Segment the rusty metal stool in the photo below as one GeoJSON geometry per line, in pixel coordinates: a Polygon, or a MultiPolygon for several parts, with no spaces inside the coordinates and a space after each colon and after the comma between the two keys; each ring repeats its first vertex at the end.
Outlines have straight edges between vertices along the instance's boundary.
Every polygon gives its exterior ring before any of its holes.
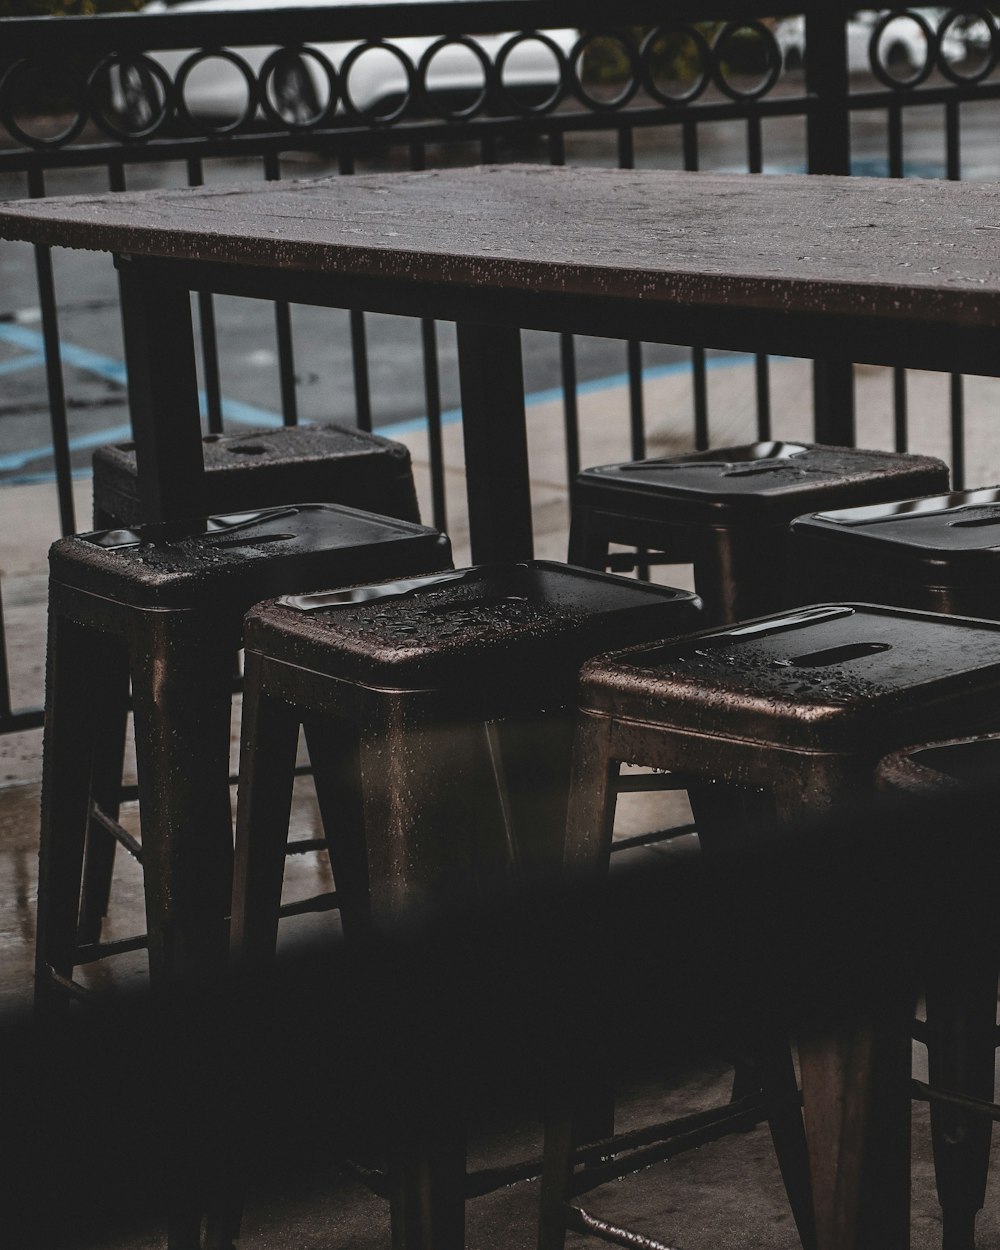
{"type": "MultiPolygon", "coordinates": [[[[246,620],[245,689],[232,926],[233,955],[245,978],[260,977],[274,955],[296,735],[301,720],[314,742],[327,744],[313,754],[314,775],[328,787],[337,820],[326,825],[331,846],[356,869],[337,881],[345,932],[377,932],[433,916],[471,898],[494,899],[511,884],[557,877],[561,868],[577,674],[584,659],[623,641],[689,632],[701,623],[700,605],[693,594],[541,561],[485,567],[326,594],[297,596],[254,607],[246,620]]],[[[389,1174],[395,1245],[411,1250],[446,1250],[464,1245],[464,1131],[445,1091],[435,1101],[433,1123],[394,1129],[395,1163],[389,1174]]]]}
{"type": "MultiPolygon", "coordinates": [[[[790,586],[801,599],[846,598],[1000,620],[1000,547],[1000,487],[988,487],[867,507],[829,511],[796,519],[791,526],[790,586]]],[[[926,1041],[934,1085],[980,1097],[993,1095],[994,1044],[985,1037],[986,1020],[992,1013],[995,1028],[997,967],[980,973],[976,1001],[968,1000],[965,1014],[958,1011],[958,983],[975,983],[974,970],[965,980],[959,967],[952,966],[928,988],[926,1041]],[[967,1044],[978,1049],[978,1068],[964,1068],[962,1034],[973,1029],[967,1044]]],[[[931,1117],[935,1164],[949,1250],[973,1250],[975,1215],[981,1207],[989,1164],[990,1122],[969,1125],[969,1118],[935,1106],[931,1117]]],[[[967,768],[996,748],[968,746],[914,753],[887,766],[898,789],[921,784],[929,794],[960,785],[952,769],[967,768]]]]}
{"type": "MultiPolygon", "coordinates": [[[[996,721],[1000,671],[1000,625],[886,608],[825,605],[593,660],[583,670],[567,839],[566,865],[592,875],[606,869],[619,763],[630,762],[665,768],[695,780],[690,796],[706,856],[746,838],[751,810],[774,831],[827,812],[834,815],[874,792],[878,759],[894,748],[932,733],[969,731],[996,721]]],[[[914,1012],[905,987],[885,986],[890,1019],[799,1042],[818,1250],[844,1250],[844,1219],[861,1222],[861,1245],[903,1250],[909,1237],[909,1022],[914,1012]],[[881,1184],[876,1202],[862,1202],[861,1168],[866,1140],[881,1184]]],[[[559,1227],[565,1188],[557,1184],[565,1159],[548,1189],[542,1225],[559,1227]]]]}
{"type": "Polygon", "coordinates": [[[795,593],[805,601],[832,596],[1000,620],[1000,486],[909,499],[866,507],[829,510],[799,518],[791,525],[790,580],[795,593]]]}
{"type": "MultiPolygon", "coordinates": [[[[921,1094],[929,1100],[938,1197],[943,1211],[943,1250],[974,1250],[976,1216],[984,1205],[989,1171],[992,1125],[1000,1110],[994,1103],[997,1031],[997,988],[1000,963],[996,926],[995,877],[971,865],[942,901],[944,949],[934,950],[925,978],[926,1020],[916,1036],[926,1042],[930,1087],[921,1087],[921,1094]],[[978,1101],[979,1107],[941,1099],[940,1092],[978,1101]]],[[[893,753],[880,764],[877,777],[883,789],[916,802],[931,797],[974,795],[1000,772],[1000,735],[931,743],[893,753]]],[[[983,813],[988,829],[995,825],[995,809],[983,813]]]]}
{"type": "Polygon", "coordinates": [[[202,533],[158,543],[143,529],[107,531],[60,540],[51,547],[47,699],[44,755],[35,1001],[47,1006],[55,986],[79,994],[71,973],[76,965],[143,942],[77,945],[81,903],[99,911],[87,887],[99,893],[106,883],[97,848],[112,842],[109,831],[136,850],[116,825],[124,716],[131,679],[135,716],[150,972],[153,982],[200,971],[225,954],[231,880],[232,828],[228,790],[232,655],[240,643],[243,614],[254,602],[284,590],[451,567],[449,542],[435,530],[334,505],[306,505],[210,518],[202,533]],[[89,824],[92,882],[83,882],[83,852],[89,824]],[[94,802],[106,813],[100,830],[92,818],[94,802]]]}
{"type": "Polygon", "coordinates": [[[636,566],[635,555],[609,555],[609,545],[616,542],[651,552],[648,562],[693,564],[696,588],[704,603],[707,623],[724,625],[785,607],[784,586],[788,523],[796,516],[823,507],[848,507],[949,488],[949,474],[945,463],[928,457],[785,442],[762,442],[659,459],[588,468],[578,475],[573,490],[569,560],[589,568],[622,570],[636,566]]]}
{"type": "MultiPolygon", "coordinates": [[[[224,513],[310,501],[335,503],[417,523],[420,519],[409,452],[405,445],[350,426],[327,424],[287,427],[230,434],[210,434],[203,437],[206,510],[224,513]]],[[[138,494],[138,479],[134,443],[128,442],[99,448],[93,455],[94,526],[97,530],[143,523],[138,494]]]]}

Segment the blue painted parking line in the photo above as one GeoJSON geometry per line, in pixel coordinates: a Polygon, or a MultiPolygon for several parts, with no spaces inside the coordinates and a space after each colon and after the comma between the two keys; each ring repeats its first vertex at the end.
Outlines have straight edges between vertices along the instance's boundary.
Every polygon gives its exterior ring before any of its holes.
{"type": "Polygon", "coordinates": [[[32,368],[38,367],[44,364],[44,357],[36,354],[28,354],[0,362],[0,376],[7,375],[32,368]]]}
{"type": "MultiPolygon", "coordinates": [[[[62,342],[61,353],[64,363],[124,387],[128,381],[124,363],[75,344],[62,342]]],[[[17,324],[3,323],[0,327],[0,340],[30,353],[0,364],[0,374],[44,365],[44,340],[40,333],[17,324]]],[[[54,446],[48,444],[19,452],[0,455],[0,473],[11,474],[3,479],[3,484],[33,484],[54,480],[52,471],[23,472],[33,463],[54,457],[54,446]]],[[[281,414],[236,400],[222,398],[223,420],[234,424],[277,429],[283,424],[281,414]]],[[[131,426],[118,425],[74,438],[69,443],[70,452],[85,451],[105,444],[131,439],[131,426]]],[[[580,397],[628,386],[628,373],[622,372],[578,383],[577,393],[580,397]]],[[[378,427],[378,434],[395,439],[427,429],[427,416],[421,416],[378,427]]],[[[693,368],[689,359],[643,369],[643,382],[690,374],[693,368]]],[[[709,357],[704,364],[709,372],[750,365],[755,357],[745,354],[732,353],[709,357]]],[[[526,394],[525,403],[528,408],[562,400],[562,388],[548,388],[526,394]]],[[[441,413],[441,425],[449,425],[461,422],[461,408],[453,408],[441,413]]],[[[203,417],[207,408],[205,393],[199,390],[199,401],[203,417]]],[[[87,477],[89,470],[74,470],[74,477],[87,477]]]]}
{"type": "MultiPolygon", "coordinates": [[[[579,397],[628,386],[630,379],[628,373],[623,372],[578,383],[577,392],[579,397]]],[[[642,377],[644,383],[668,377],[679,376],[692,373],[692,364],[688,359],[658,366],[643,368],[642,377]]],[[[424,430],[427,426],[427,416],[421,416],[389,425],[377,427],[377,433],[387,438],[397,438],[424,430]]],[[[709,357],[704,364],[707,371],[748,366],[754,359],[752,355],[733,353],[727,356],[709,357]]],[[[563,400],[563,394],[561,386],[528,393],[525,397],[526,408],[563,400]]],[[[441,413],[441,425],[449,425],[461,421],[461,408],[454,408],[441,413]]],[[[770,357],[775,360],[784,358],[770,357]]]]}

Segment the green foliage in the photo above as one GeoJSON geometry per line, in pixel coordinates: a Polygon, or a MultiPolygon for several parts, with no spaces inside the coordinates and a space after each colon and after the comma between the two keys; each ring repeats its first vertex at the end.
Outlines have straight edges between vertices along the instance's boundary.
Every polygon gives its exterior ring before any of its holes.
{"type": "Polygon", "coordinates": [[[33,16],[41,16],[88,15],[100,12],[109,12],[134,11],[141,7],[143,0],[0,0],[0,17],[33,16]]]}

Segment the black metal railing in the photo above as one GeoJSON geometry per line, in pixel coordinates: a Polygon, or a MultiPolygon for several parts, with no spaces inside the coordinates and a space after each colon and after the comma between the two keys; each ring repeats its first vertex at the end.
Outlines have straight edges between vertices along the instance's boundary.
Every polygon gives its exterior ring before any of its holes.
{"type": "MultiPolygon", "coordinates": [[[[230,166],[240,179],[286,177],[293,159],[313,161],[309,173],[509,160],[728,168],[754,173],[775,168],[844,175],[856,168],[861,135],[869,153],[864,171],[903,177],[909,133],[940,126],[940,155],[918,171],[955,179],[963,174],[964,116],[975,109],[977,142],[984,130],[982,110],[1000,97],[998,25],[989,11],[905,9],[867,18],[838,0],[760,5],[744,0],[671,4],[619,0],[610,27],[606,3],[580,0],[569,8],[560,0],[455,0],[451,2],[211,13],[168,11],[98,17],[0,20],[0,194],[40,196],[69,186],[123,190],[150,177],[194,185],[230,166]]],[[[92,436],[73,439],[74,399],[64,380],[67,346],[60,336],[59,271],[50,251],[39,246],[34,257],[38,327],[25,329],[14,309],[0,308],[0,344],[32,345],[44,359],[51,435],[51,469],[63,532],[77,529],[71,479],[92,436]]],[[[434,523],[446,527],[442,417],[455,370],[433,321],[420,324],[421,394],[412,414],[428,420],[434,523]]],[[[814,366],[813,425],[820,441],[850,444],[856,439],[852,367],[819,360],[814,366]]],[[[226,422],[225,351],[216,300],[198,297],[205,421],[211,431],[226,422]]],[[[277,304],[271,330],[281,420],[294,425],[304,414],[295,309],[277,304]]],[[[380,422],[367,343],[373,319],[354,309],[344,323],[343,359],[350,362],[353,418],[365,429],[380,422]]],[[[567,475],[580,467],[579,402],[582,345],[565,335],[552,349],[552,371],[562,391],[567,475]]],[[[632,341],[621,348],[629,403],[628,446],[636,459],[647,452],[645,367],[658,350],[632,341]]],[[[692,445],[709,446],[714,432],[709,400],[710,343],[690,350],[692,445]]],[[[946,413],[956,486],[964,483],[967,456],[963,379],[955,376],[946,413]]],[[[762,355],[754,360],[755,434],[766,439],[774,432],[770,361],[762,355]]],[[[909,446],[906,374],[893,373],[893,446],[909,446]]],[[[0,675],[0,730],[39,723],[37,709],[15,714],[0,675]]],[[[1000,177],[1000,154],[987,139],[976,171],[1000,177]]],[[[121,378],[108,366],[103,376],[115,402],[124,405],[121,378]]]]}

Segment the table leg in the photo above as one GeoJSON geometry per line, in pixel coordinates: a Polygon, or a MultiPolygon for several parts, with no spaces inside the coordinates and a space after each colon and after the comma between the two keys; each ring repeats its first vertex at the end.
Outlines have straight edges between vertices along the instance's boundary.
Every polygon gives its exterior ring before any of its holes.
{"type": "Polygon", "coordinates": [[[520,336],[519,329],[460,322],[457,327],[466,471],[473,562],[480,563],[527,560],[533,556],[531,509],[520,336]]]}
{"type": "Polygon", "coordinates": [[[204,469],[190,298],[187,288],[165,281],[159,272],[132,258],[118,257],[118,263],[130,409],[137,458],[139,497],[144,522],[178,522],[204,515],[204,469]]]}

